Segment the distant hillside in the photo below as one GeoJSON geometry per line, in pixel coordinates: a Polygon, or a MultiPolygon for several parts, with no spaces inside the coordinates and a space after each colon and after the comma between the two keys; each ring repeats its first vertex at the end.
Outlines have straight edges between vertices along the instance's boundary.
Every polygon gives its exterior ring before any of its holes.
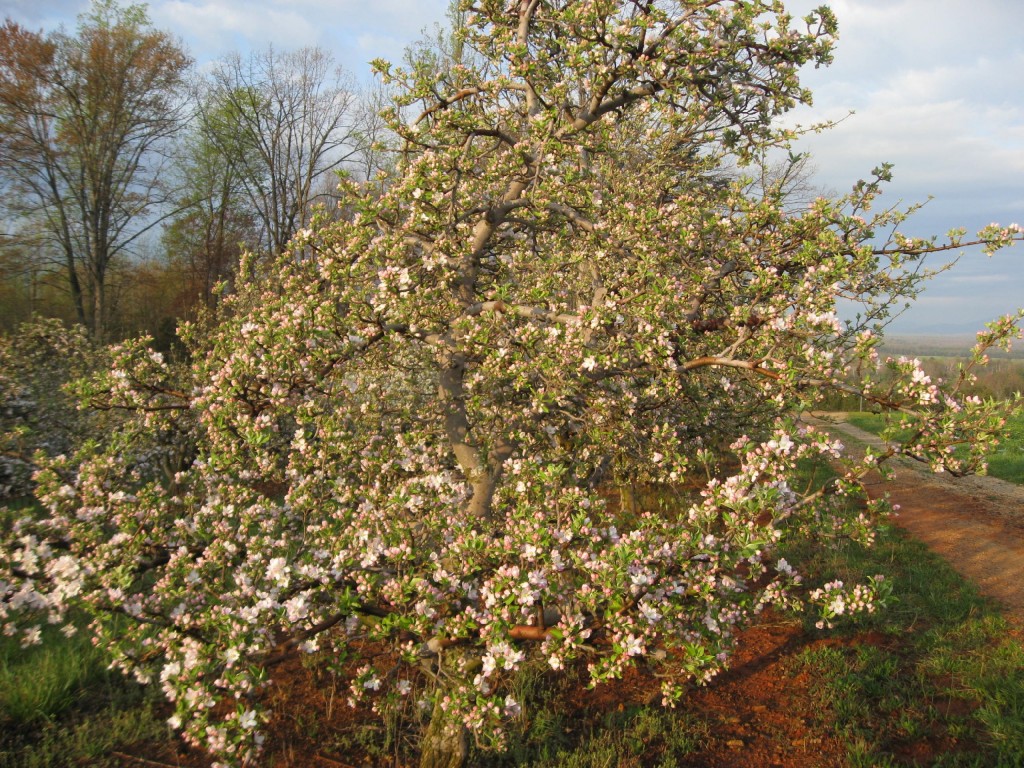
{"type": "MultiPolygon", "coordinates": [[[[939,334],[896,334],[885,336],[882,345],[882,355],[902,355],[918,357],[966,357],[977,338],[972,334],[943,335],[939,334]]],[[[1017,343],[1009,353],[998,349],[990,353],[990,357],[1018,360],[1024,360],[1024,341],[1017,343]]]]}

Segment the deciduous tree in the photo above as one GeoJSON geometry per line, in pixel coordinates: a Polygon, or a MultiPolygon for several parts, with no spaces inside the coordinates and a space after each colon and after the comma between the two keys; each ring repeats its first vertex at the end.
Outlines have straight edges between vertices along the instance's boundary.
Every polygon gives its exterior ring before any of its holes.
{"type": "Polygon", "coordinates": [[[275,255],[282,253],[294,233],[306,224],[325,177],[359,155],[358,100],[351,80],[324,49],[310,47],[279,53],[272,48],[253,52],[246,58],[237,53],[223,59],[211,74],[202,131],[239,173],[252,206],[262,223],[262,248],[275,255]]]}
{"type": "MultiPolygon", "coordinates": [[[[181,179],[181,194],[177,201],[179,211],[165,229],[162,239],[168,263],[181,270],[187,302],[212,309],[216,301],[216,288],[224,281],[230,282],[244,250],[258,248],[260,236],[259,217],[252,207],[246,191],[246,172],[257,162],[254,150],[247,152],[239,143],[233,142],[228,126],[236,123],[229,105],[224,105],[225,112],[218,113],[217,108],[208,104],[200,111],[204,116],[198,127],[181,142],[176,170],[181,179]]],[[[189,315],[187,304],[180,313],[183,318],[189,315]]]]}
{"type": "Polygon", "coordinates": [[[33,216],[46,230],[49,246],[61,263],[80,323],[86,324],[96,339],[102,339],[108,319],[107,286],[109,265],[129,248],[135,239],[154,224],[154,206],[166,196],[159,182],[165,144],[180,125],[182,79],[190,59],[168,35],[151,27],[142,6],[121,7],[111,0],[97,0],[81,19],[75,36],[61,31],[47,35],[31,32],[8,19],[0,30],[0,172],[16,193],[4,197],[4,206],[15,216],[33,216]]]}

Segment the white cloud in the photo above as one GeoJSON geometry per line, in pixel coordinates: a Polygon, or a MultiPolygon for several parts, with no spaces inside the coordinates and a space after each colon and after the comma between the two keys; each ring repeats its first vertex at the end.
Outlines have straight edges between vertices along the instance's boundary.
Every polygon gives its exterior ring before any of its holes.
{"type": "Polygon", "coordinates": [[[360,51],[371,57],[383,56],[396,63],[401,57],[401,53],[409,42],[388,34],[366,32],[357,36],[357,44],[360,51]]]}
{"type": "Polygon", "coordinates": [[[369,73],[368,60],[379,57],[399,59],[406,45],[418,38],[421,30],[443,20],[447,0],[158,0],[150,4],[150,13],[156,25],[180,35],[198,61],[204,62],[219,58],[230,52],[264,48],[269,45],[282,50],[315,45],[331,51],[346,69],[365,81],[369,73]]]}
{"type": "MultiPolygon", "coordinates": [[[[942,44],[962,13],[943,15],[939,8],[949,3],[935,3],[935,11],[923,25],[904,24],[912,8],[920,12],[928,3],[918,0],[899,3],[890,8],[875,8],[849,0],[840,3],[854,19],[871,24],[855,24],[845,34],[847,52],[841,46],[833,69],[809,73],[805,78],[817,92],[815,109],[799,116],[806,123],[812,115],[837,120],[853,110],[855,115],[829,134],[812,139],[807,145],[830,161],[826,174],[829,182],[856,180],[882,160],[897,163],[897,176],[915,188],[938,183],[948,187],[1024,172],[1024,91],[1018,73],[1024,69],[1024,46],[1019,42],[1003,48],[988,45],[987,39],[962,37],[956,46],[942,44]],[[935,39],[925,36],[920,27],[935,31],[935,39]],[[893,53],[880,57],[876,48],[893,53]],[[894,29],[909,30],[898,35],[894,29]]],[[[838,9],[843,30],[843,7],[838,9]]]]}
{"type": "Polygon", "coordinates": [[[315,25],[298,12],[273,7],[262,8],[224,0],[208,0],[204,2],[189,2],[185,0],[155,3],[150,11],[156,26],[172,30],[183,38],[199,58],[217,58],[242,44],[258,48],[274,43],[276,47],[295,47],[317,44],[319,33],[315,25]]]}
{"type": "MultiPolygon", "coordinates": [[[[843,191],[881,162],[894,163],[894,181],[881,205],[918,202],[935,198],[901,228],[910,235],[936,234],[961,225],[973,231],[996,219],[1005,223],[1024,220],[1024,83],[1019,75],[1024,69],[1024,4],[1018,0],[976,0],[968,6],[960,0],[832,0],[841,30],[833,67],[804,73],[804,82],[815,91],[815,107],[799,111],[792,119],[806,124],[814,120],[843,118],[851,109],[856,113],[831,131],[802,139],[798,148],[813,152],[818,182],[824,187],[843,191]]],[[[894,329],[953,328],[968,330],[980,320],[1011,311],[1024,300],[1024,277],[1019,246],[987,260],[976,251],[967,253],[953,271],[938,276],[910,312],[897,322],[894,329]]],[[[786,4],[792,12],[807,13],[818,0],[792,0],[786,4]]]]}

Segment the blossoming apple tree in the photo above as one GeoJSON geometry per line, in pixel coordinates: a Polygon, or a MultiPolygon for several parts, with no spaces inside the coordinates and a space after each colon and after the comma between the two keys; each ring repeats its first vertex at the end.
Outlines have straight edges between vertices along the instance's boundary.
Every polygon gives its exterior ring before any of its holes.
{"type": "MultiPolygon", "coordinates": [[[[73,606],[88,609],[94,631],[126,671],[163,687],[185,737],[243,761],[258,755],[267,712],[260,697],[278,662],[294,652],[363,658],[349,669],[351,701],[380,707],[406,696],[418,699],[432,720],[423,742],[424,764],[459,764],[469,735],[481,746],[500,746],[503,721],[519,709],[508,684],[527,659],[540,657],[554,670],[585,661],[594,684],[616,677],[641,658],[665,668],[664,703],[678,702],[686,681],[707,681],[726,664],[738,629],[769,604],[819,603],[825,619],[875,605],[882,582],[810,588],[775,549],[786,536],[868,539],[880,507],[842,504],[879,455],[854,463],[834,439],[794,418],[832,389],[851,391],[908,417],[913,435],[900,451],[954,472],[972,472],[1001,426],[996,405],[960,397],[960,381],[932,383],[911,360],[888,361],[897,376],[879,384],[873,328],[919,286],[922,255],[967,244],[962,233],[925,241],[898,233],[906,211],[873,208],[889,172],[885,166],[844,196],[793,209],[784,173],[771,178],[747,172],[793,137],[772,120],[810,96],[797,81],[800,66],[827,64],[837,26],[827,8],[799,20],[767,0],[474,0],[461,35],[472,56],[447,68],[377,66],[400,96],[387,116],[401,149],[394,171],[368,183],[344,182],[344,208],[320,216],[272,267],[249,264],[228,320],[211,331],[185,330],[192,360],[176,368],[138,342],[121,346],[111,372],[84,387],[91,404],[135,414],[107,443],[51,462],[37,477],[47,516],[18,523],[0,572],[4,629],[32,638],[41,620],[64,622],[73,606]],[[810,494],[791,482],[797,461],[814,455],[844,461],[838,481],[810,494]],[[617,503],[614,488],[634,484],[659,488],[664,508],[617,503]],[[861,302],[863,324],[838,321],[838,299],[861,302]],[[158,452],[176,463],[170,474],[152,469],[158,452]]],[[[975,358],[1017,333],[1011,316],[982,333],[975,358]]],[[[993,249],[1021,238],[1021,229],[990,227],[977,238],[993,249]]]]}
{"type": "Polygon", "coordinates": [[[104,350],[94,347],[82,327],[66,328],[57,320],[39,320],[22,324],[8,335],[0,336],[0,500],[20,497],[32,493],[31,475],[38,466],[33,458],[38,454],[53,456],[71,451],[88,437],[113,426],[108,414],[100,415],[78,410],[76,398],[64,388],[69,382],[90,374],[105,365],[104,350]]]}

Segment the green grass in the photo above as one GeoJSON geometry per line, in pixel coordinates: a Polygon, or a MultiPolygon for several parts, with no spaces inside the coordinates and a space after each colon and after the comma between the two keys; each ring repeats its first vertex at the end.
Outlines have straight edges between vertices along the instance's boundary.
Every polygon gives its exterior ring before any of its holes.
{"type": "MultiPolygon", "coordinates": [[[[1024,485],[1024,414],[1010,419],[1007,425],[1007,435],[988,457],[988,475],[1015,483],[1024,485]]],[[[847,416],[848,423],[875,434],[879,434],[885,426],[885,417],[879,414],[860,412],[852,412],[847,416]]]]}
{"type": "Polygon", "coordinates": [[[14,638],[4,638],[0,645],[0,722],[10,722],[18,726],[24,726],[57,717],[75,706],[85,691],[108,682],[105,656],[90,643],[87,637],[81,636],[65,639],[59,636],[53,628],[47,626],[45,642],[41,645],[22,649],[14,638]]]}
{"type": "Polygon", "coordinates": [[[852,425],[876,435],[880,434],[886,425],[886,420],[885,415],[860,411],[862,412],[851,412],[846,415],[846,421],[852,425]]]}
{"type": "Polygon", "coordinates": [[[1024,647],[1021,637],[977,591],[922,545],[888,529],[871,550],[852,545],[837,549],[794,552],[793,559],[808,562],[811,567],[852,581],[883,572],[894,582],[894,604],[860,624],[856,632],[846,631],[847,642],[809,647],[794,660],[795,666],[812,672],[816,694],[821,698],[821,728],[832,728],[845,736],[851,766],[910,765],[915,746],[925,745],[934,752],[932,766],[1024,766],[1024,647]]]}
{"type": "Polygon", "coordinates": [[[42,645],[24,648],[13,638],[0,637],[0,768],[41,768],[70,765],[118,765],[109,758],[112,752],[139,742],[167,738],[167,726],[154,711],[154,696],[108,669],[108,659],[103,651],[94,647],[84,633],[66,639],[55,627],[45,627],[42,645]]]}
{"type": "Polygon", "coordinates": [[[1008,420],[1008,436],[1002,440],[995,450],[988,458],[988,474],[1015,483],[1024,484],[1024,414],[1008,420]]]}
{"type": "Polygon", "coordinates": [[[60,721],[46,722],[37,729],[27,733],[5,732],[0,740],[0,768],[55,768],[76,765],[98,768],[123,766],[125,762],[112,754],[117,751],[133,751],[133,745],[145,742],[157,742],[168,738],[168,728],[155,713],[152,701],[139,701],[137,697],[131,697],[128,701],[112,702],[104,709],[60,721]]]}
{"type": "Polygon", "coordinates": [[[491,768],[519,766],[534,768],[626,768],[632,766],[672,766],[702,748],[711,736],[712,726],[701,712],[674,711],[655,706],[629,705],[601,712],[578,712],[569,717],[557,703],[570,689],[585,686],[585,680],[570,672],[554,680],[540,664],[527,669],[517,682],[516,696],[525,703],[523,719],[510,728],[510,748],[503,754],[482,754],[473,756],[472,764],[491,768]]]}

